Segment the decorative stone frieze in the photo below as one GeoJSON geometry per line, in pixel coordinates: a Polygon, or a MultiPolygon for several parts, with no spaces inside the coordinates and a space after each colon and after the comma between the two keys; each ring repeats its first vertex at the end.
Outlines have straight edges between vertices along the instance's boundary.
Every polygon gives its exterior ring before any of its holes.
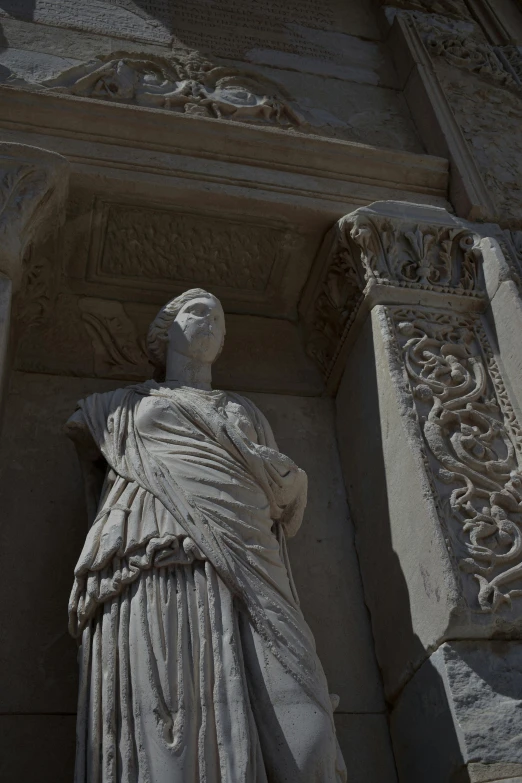
{"type": "Polygon", "coordinates": [[[142,56],[124,52],[118,52],[100,56],[84,64],[68,69],[57,77],[40,82],[39,86],[43,89],[84,97],[175,111],[191,115],[271,124],[283,127],[299,127],[305,124],[304,118],[291,106],[289,98],[279,85],[256,74],[245,72],[235,68],[218,66],[206,60],[198,52],[188,51],[165,58],[152,55],[142,56]]]}
{"type": "Polygon", "coordinates": [[[230,220],[209,215],[204,216],[175,210],[149,209],[135,205],[101,204],[99,213],[101,221],[100,254],[90,267],[89,276],[94,279],[107,282],[112,279],[120,285],[134,280],[141,286],[164,287],[164,280],[180,284],[198,283],[203,278],[211,285],[261,294],[267,287],[274,266],[279,266],[294,247],[297,237],[290,231],[265,221],[259,224],[230,220]]]}

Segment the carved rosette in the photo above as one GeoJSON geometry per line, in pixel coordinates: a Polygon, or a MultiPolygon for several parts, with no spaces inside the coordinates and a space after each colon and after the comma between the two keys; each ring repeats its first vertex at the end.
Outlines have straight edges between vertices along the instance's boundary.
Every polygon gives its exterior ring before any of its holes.
{"type": "Polygon", "coordinates": [[[420,208],[421,216],[425,218],[432,212],[436,221],[415,220],[415,212],[420,210],[413,206],[411,218],[382,213],[378,204],[368,208],[363,208],[340,220],[337,224],[320,281],[316,289],[312,305],[305,314],[308,330],[308,351],[319,363],[327,380],[331,374],[347,335],[363,303],[377,286],[405,290],[398,298],[418,297],[419,291],[434,294],[449,294],[465,299],[484,300],[482,258],[479,245],[480,237],[453,219],[443,210],[420,208]],[[450,220],[440,224],[440,212],[450,220]]]}
{"type": "Polygon", "coordinates": [[[484,613],[496,612],[522,595],[522,428],[516,417],[498,366],[479,318],[475,316],[397,307],[387,309],[389,325],[395,341],[396,362],[402,367],[404,382],[403,395],[408,398],[422,434],[424,462],[441,522],[446,531],[450,554],[456,560],[463,575],[464,591],[470,605],[484,613]]]}

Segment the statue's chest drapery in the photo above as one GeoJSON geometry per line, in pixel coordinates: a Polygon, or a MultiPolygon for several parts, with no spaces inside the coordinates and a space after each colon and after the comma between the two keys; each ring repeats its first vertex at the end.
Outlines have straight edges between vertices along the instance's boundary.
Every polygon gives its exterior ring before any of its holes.
{"type": "Polygon", "coordinates": [[[227,425],[235,428],[236,436],[252,443],[257,443],[256,432],[243,407],[219,392],[193,392],[190,397],[190,407],[180,409],[168,395],[151,395],[141,399],[136,413],[135,422],[139,435],[147,450],[165,467],[176,482],[206,511],[213,511],[242,527],[253,528],[260,534],[271,536],[272,522],[268,498],[224,429],[227,425]]]}

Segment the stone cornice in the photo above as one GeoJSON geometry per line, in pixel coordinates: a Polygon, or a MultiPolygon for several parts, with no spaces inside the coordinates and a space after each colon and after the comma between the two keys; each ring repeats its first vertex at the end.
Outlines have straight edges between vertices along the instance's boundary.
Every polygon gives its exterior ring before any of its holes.
{"type": "Polygon", "coordinates": [[[448,163],[444,158],[381,149],[356,143],[302,134],[297,131],[247,125],[232,121],[179,114],[157,109],[113,104],[90,98],[44,93],[25,88],[1,86],[0,91],[0,137],[5,140],[16,137],[59,150],[71,161],[73,168],[88,165],[121,168],[165,174],[180,173],[179,160],[174,161],[172,156],[184,156],[183,175],[229,182],[255,179],[281,192],[298,190],[322,198],[342,198],[362,204],[379,197],[379,191],[393,190],[399,198],[411,194],[412,199],[445,202],[448,184],[448,163]],[[271,171],[278,172],[278,183],[271,182],[271,171]],[[139,155],[129,156],[129,148],[139,150],[139,155]]]}

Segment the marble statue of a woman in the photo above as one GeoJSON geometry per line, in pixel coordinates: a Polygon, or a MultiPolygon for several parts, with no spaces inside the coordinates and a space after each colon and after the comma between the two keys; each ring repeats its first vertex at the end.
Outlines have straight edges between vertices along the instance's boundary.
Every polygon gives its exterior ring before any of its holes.
{"type": "Polygon", "coordinates": [[[98,510],[77,565],[70,605],[70,632],[81,640],[75,783],[338,783],[346,780],[346,771],[335,737],[331,700],[310,631],[299,608],[286,553],[285,540],[298,530],[306,501],[307,475],[278,450],[266,419],[246,397],[211,389],[211,365],[222,349],[226,324],[220,302],[208,292],[195,288],[169,302],[150,325],[147,350],[163,381],[138,384],[83,399],[67,426],[82,453],[106,460],[107,470],[98,510]]]}

